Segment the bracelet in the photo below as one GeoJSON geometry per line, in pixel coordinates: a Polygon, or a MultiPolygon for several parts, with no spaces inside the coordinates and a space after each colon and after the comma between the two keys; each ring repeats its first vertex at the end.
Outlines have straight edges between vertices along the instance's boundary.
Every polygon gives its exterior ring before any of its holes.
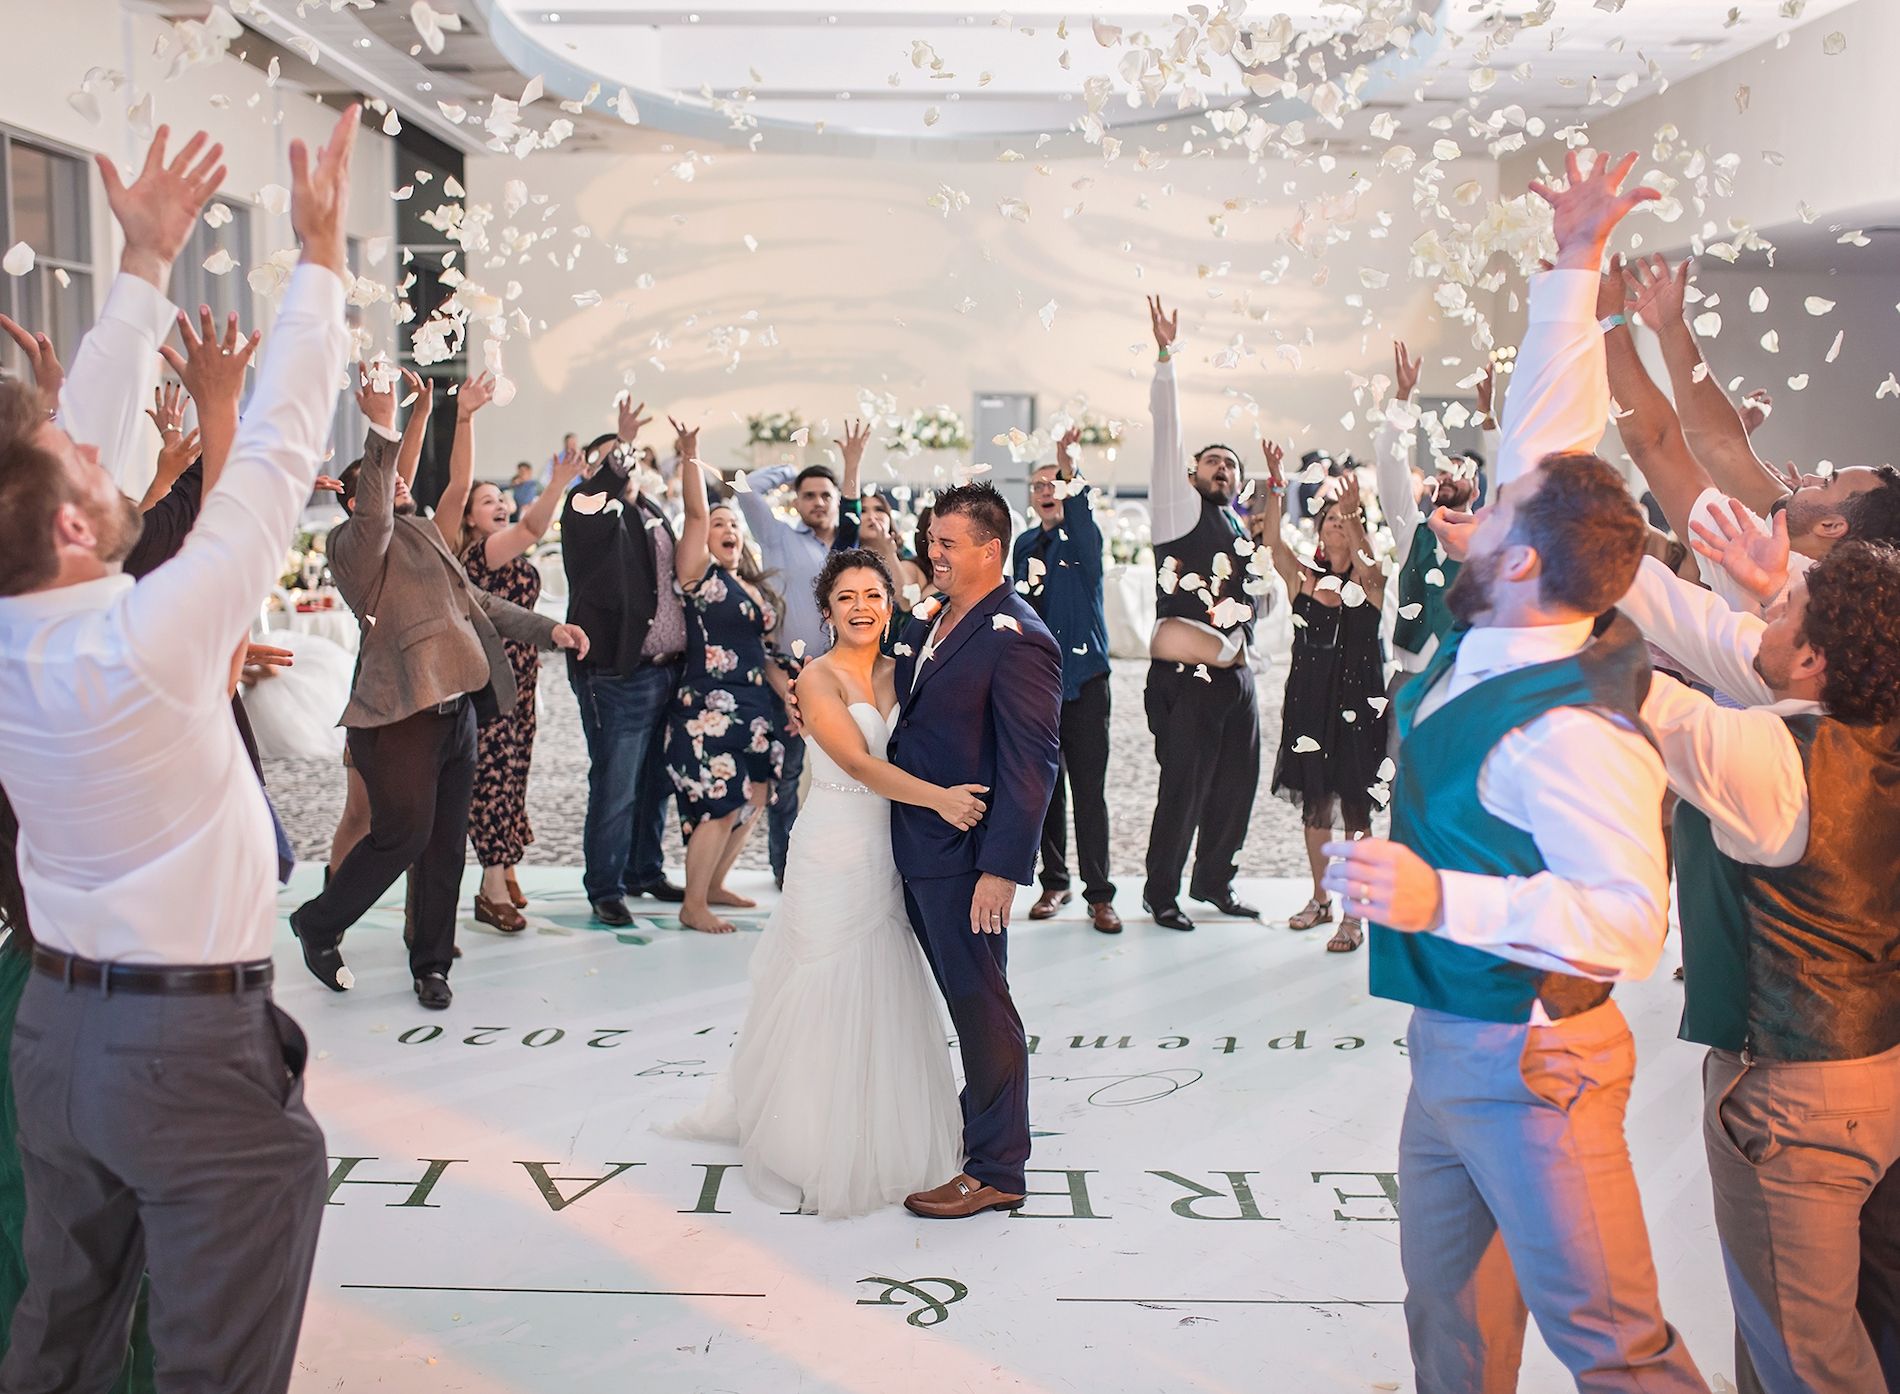
{"type": "Polygon", "coordinates": [[[1599,320],[1599,329],[1606,334],[1615,328],[1621,326],[1626,326],[1630,323],[1626,314],[1618,312],[1605,317],[1599,320]]]}

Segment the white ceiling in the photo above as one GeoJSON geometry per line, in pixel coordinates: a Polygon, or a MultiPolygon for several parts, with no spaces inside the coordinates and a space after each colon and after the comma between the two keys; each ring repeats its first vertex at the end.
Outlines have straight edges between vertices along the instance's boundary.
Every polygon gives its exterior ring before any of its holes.
{"type": "MultiPolygon", "coordinates": [[[[297,34],[318,44],[320,68],[343,88],[383,97],[434,135],[474,151],[491,139],[479,125],[491,95],[517,96],[528,76],[542,75],[549,99],[530,111],[541,128],[562,114],[553,103],[601,89],[563,149],[593,149],[675,136],[784,150],[926,151],[989,158],[1004,144],[1067,137],[1087,110],[1084,82],[1106,78],[1113,89],[1099,119],[1120,134],[1180,115],[1179,82],[1155,105],[1133,104],[1124,65],[1137,47],[1171,48],[1188,7],[1144,0],[1092,0],[1087,10],[964,10],[910,0],[688,0],[669,7],[619,0],[431,0],[436,11],[461,14],[463,26],[436,55],[420,44],[407,1],[383,0],[367,10],[286,0],[251,0],[269,35],[297,34]],[[624,85],[639,115],[638,127],[625,124],[607,102],[624,85]],[[1108,47],[1099,42],[1092,19],[1120,30],[1108,47]],[[467,110],[465,123],[442,114],[438,100],[467,110]]],[[[1357,110],[1329,130],[1304,100],[1250,93],[1240,59],[1195,46],[1206,71],[1191,71],[1190,109],[1248,104],[1276,122],[1305,120],[1312,138],[1361,139],[1373,113],[1389,111],[1412,136],[1464,106],[1485,114],[1512,103],[1553,126],[1613,103],[1627,104],[1854,2],[1843,0],[1424,0],[1422,23],[1411,0],[1225,0],[1239,29],[1286,14],[1291,33],[1313,39],[1256,72],[1311,84],[1313,55],[1323,57],[1323,76],[1338,80],[1364,65],[1357,110]],[[1403,47],[1365,43],[1368,23],[1394,19],[1409,29],[1403,47]],[[1487,91],[1473,93],[1473,74],[1496,74],[1487,91]]]]}

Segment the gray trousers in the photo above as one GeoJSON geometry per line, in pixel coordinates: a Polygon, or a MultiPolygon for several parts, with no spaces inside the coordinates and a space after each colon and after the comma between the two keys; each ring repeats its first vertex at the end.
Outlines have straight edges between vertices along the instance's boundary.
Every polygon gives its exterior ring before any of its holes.
{"type": "Polygon", "coordinates": [[[1418,1008],[1406,1035],[1413,1077],[1400,1137],[1401,1261],[1408,1288],[1405,1306],[1418,1394],[1505,1394],[1516,1389],[1527,1313],[1582,1391],[1641,1391],[1645,1394],[1708,1394],[1680,1335],[1662,1318],[1645,1222],[1624,1136],[1624,1118],[1634,1067],[1634,1041],[1613,1001],[1550,1026],[1495,1024],[1418,1008]]]}
{"type": "Polygon", "coordinates": [[[262,989],[217,996],[146,996],[73,989],[35,971],[26,988],[16,1020],[12,1064],[27,1207],[23,1243],[27,1279],[0,1374],[0,1394],[96,1394],[110,1389],[122,1366],[135,1295],[145,1272],[151,1277],[149,1314],[157,1387],[164,1394],[281,1394],[288,1386],[324,1201],[328,1170],[323,1136],[302,1102],[303,1033],[262,989]]]}
{"type": "Polygon", "coordinates": [[[1736,1321],[1737,1386],[1745,1394],[1869,1394],[1900,1389],[1900,1147],[1900,1047],[1873,1058],[1825,1063],[1755,1062],[1748,1066],[1733,1052],[1711,1051],[1704,1061],[1704,1137],[1714,1194],[1714,1210],[1736,1321]]]}

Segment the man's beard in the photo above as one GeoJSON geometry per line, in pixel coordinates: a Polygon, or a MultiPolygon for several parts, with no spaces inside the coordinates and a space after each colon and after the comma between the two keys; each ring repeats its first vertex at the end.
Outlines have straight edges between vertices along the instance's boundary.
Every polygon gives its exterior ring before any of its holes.
{"type": "Polygon", "coordinates": [[[394,505],[393,511],[396,515],[407,516],[414,515],[417,509],[413,499],[404,499],[394,505]]]}
{"type": "Polygon", "coordinates": [[[1795,490],[1776,500],[1770,507],[1769,516],[1771,522],[1777,510],[1786,514],[1788,533],[1791,538],[1809,537],[1821,522],[1833,514],[1834,510],[1819,501],[1803,498],[1801,490],[1795,490]]]}
{"type": "Polygon", "coordinates": [[[1205,498],[1222,507],[1230,505],[1233,500],[1232,492],[1217,485],[1203,481],[1197,474],[1190,477],[1194,488],[1205,498]]]}
{"type": "Polygon", "coordinates": [[[143,516],[136,502],[121,493],[110,503],[98,507],[88,503],[84,508],[98,540],[97,553],[99,560],[109,565],[116,565],[123,562],[136,544],[142,532],[143,516]]]}
{"type": "Polygon", "coordinates": [[[1470,624],[1492,608],[1491,585],[1500,566],[1496,554],[1467,558],[1445,594],[1445,604],[1459,623],[1470,624]]]}

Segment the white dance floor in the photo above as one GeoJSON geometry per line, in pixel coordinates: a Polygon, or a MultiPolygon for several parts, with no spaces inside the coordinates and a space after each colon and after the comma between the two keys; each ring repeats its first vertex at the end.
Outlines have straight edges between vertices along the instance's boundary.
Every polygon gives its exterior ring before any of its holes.
{"type": "MultiPolygon", "coordinates": [[[[400,941],[400,892],[345,940],[357,989],[335,997],[307,977],[286,928],[278,940],[279,997],[312,1039],[307,1097],[328,1138],[333,1180],[298,1359],[297,1390],[598,1394],[687,1392],[1254,1391],[1410,1390],[1392,1170],[1407,1072],[1400,1044],[1406,1010],[1366,996],[1364,956],[1323,953],[1324,933],[1206,919],[1192,935],[1153,927],[1125,891],[1126,934],[1104,938],[1074,915],[1047,923],[1012,930],[1011,983],[1032,1035],[1033,1191],[1021,1215],[931,1223],[894,1209],[850,1223],[780,1213],[752,1197],[726,1148],[657,1137],[649,1126],[685,1110],[726,1056],[744,1006],[745,965],[757,934],[708,939],[658,916],[624,932],[591,925],[575,872],[524,867],[532,928],[508,938],[464,922],[451,1011],[430,1014],[414,1003],[400,941]]],[[[1727,1309],[1698,1129],[1700,1050],[1674,1040],[1680,997],[1673,950],[1655,979],[1618,991],[1639,1038],[1640,1067],[1628,1125],[1669,1313],[1709,1377],[1732,1373],[1727,1309]]],[[[1560,1391],[1570,1382],[1532,1334],[1521,1388],[1560,1391]]],[[[1245,882],[1242,889],[1282,919],[1305,899],[1303,883],[1245,882]]],[[[315,889],[318,869],[304,866],[281,902],[286,911],[315,889]]]]}

